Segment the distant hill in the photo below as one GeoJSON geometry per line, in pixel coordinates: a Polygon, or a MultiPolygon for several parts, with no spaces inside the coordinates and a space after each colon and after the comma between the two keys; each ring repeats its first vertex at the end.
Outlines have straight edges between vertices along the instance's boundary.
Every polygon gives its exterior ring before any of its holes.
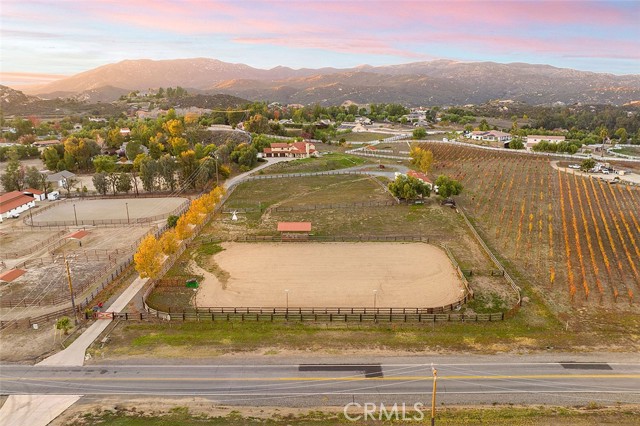
{"type": "Polygon", "coordinates": [[[619,76],[611,74],[587,72],[541,65],[519,63],[501,64],[490,62],[460,62],[444,60],[375,67],[366,65],[350,69],[293,69],[280,66],[269,70],[258,69],[242,64],[227,63],[213,59],[197,58],[159,61],[147,60],[129,60],[103,66],[41,86],[30,88],[26,93],[48,96],[58,93],[92,98],[111,99],[117,92],[179,86],[209,93],[223,93],[253,100],[265,100],[289,103],[305,103],[339,104],[347,100],[362,103],[397,102],[409,105],[424,105],[477,104],[498,99],[509,99],[535,105],[548,105],[556,103],[572,104],[577,103],[622,105],[640,100],[640,75],[619,76]],[[106,88],[111,88],[111,96],[104,95],[106,88]]]}
{"type": "MultiPolygon", "coordinates": [[[[117,98],[131,91],[107,86],[87,91],[74,95],[68,92],[56,92],[47,96],[48,99],[25,95],[23,92],[0,85],[0,103],[2,112],[5,116],[18,115],[22,116],[33,115],[58,116],[82,113],[94,115],[116,115],[127,111],[132,106],[125,101],[113,101],[113,97],[117,98]]],[[[241,98],[226,94],[207,94],[200,93],[173,99],[153,99],[155,106],[165,109],[173,107],[196,107],[210,109],[226,109],[230,107],[236,108],[250,102],[246,99],[241,98]]]]}

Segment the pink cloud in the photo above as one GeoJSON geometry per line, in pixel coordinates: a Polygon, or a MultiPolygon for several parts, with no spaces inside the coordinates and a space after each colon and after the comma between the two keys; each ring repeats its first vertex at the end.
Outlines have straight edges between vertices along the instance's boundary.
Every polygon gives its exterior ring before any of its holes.
{"type": "Polygon", "coordinates": [[[418,59],[432,59],[432,56],[427,55],[408,50],[398,49],[378,40],[372,39],[356,39],[352,38],[347,40],[295,36],[288,38],[281,37],[277,38],[251,38],[249,37],[232,39],[234,42],[246,44],[265,44],[305,49],[304,48],[318,49],[336,52],[355,54],[371,54],[397,56],[418,59]]]}

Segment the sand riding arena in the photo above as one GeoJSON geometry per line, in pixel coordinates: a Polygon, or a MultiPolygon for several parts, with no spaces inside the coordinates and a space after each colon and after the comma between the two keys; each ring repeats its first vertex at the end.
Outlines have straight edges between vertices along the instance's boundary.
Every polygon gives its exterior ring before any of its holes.
{"type": "Polygon", "coordinates": [[[458,302],[464,295],[463,282],[445,252],[439,247],[422,243],[380,243],[376,242],[336,243],[303,242],[289,243],[244,243],[230,242],[221,244],[224,250],[212,256],[201,266],[191,264],[192,272],[204,277],[197,294],[198,307],[339,307],[440,307],[458,302]]]}

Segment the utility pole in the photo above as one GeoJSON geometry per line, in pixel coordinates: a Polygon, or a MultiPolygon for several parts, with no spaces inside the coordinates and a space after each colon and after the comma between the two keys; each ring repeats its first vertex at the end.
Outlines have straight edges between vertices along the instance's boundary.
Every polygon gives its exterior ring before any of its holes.
{"type": "Polygon", "coordinates": [[[437,370],[432,366],[433,381],[432,398],[431,419],[431,426],[435,426],[435,422],[436,402],[436,398],[437,376],[437,370]]]}
{"type": "Polygon", "coordinates": [[[128,207],[128,203],[126,201],[125,205],[126,207],[127,219],[127,223],[130,224],[130,220],[128,207]]]}
{"type": "Polygon", "coordinates": [[[73,290],[72,279],[71,277],[69,264],[66,258],[66,256],[63,251],[63,256],[67,274],[69,290],[70,292],[71,302],[74,314],[74,324],[77,325],[77,317],[76,308],[73,290]]]}
{"type": "Polygon", "coordinates": [[[78,224],[76,209],[76,205],[74,203],[73,206],[74,212],[75,222],[76,227],[78,224]]]}

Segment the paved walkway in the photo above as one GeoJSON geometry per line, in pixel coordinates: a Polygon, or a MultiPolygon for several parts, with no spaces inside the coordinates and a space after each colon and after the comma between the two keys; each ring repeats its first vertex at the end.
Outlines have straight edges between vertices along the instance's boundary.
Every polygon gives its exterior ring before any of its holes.
{"type": "MultiPolygon", "coordinates": [[[[10,395],[5,403],[0,409],[0,426],[45,426],[78,400],[82,395],[10,395]]],[[[86,350],[107,327],[112,322],[107,320],[97,320],[68,347],[37,364],[37,366],[80,366],[84,364],[86,350]]],[[[138,277],[116,300],[108,310],[115,312],[122,312],[133,298],[142,288],[148,279],[138,277]]]]}

